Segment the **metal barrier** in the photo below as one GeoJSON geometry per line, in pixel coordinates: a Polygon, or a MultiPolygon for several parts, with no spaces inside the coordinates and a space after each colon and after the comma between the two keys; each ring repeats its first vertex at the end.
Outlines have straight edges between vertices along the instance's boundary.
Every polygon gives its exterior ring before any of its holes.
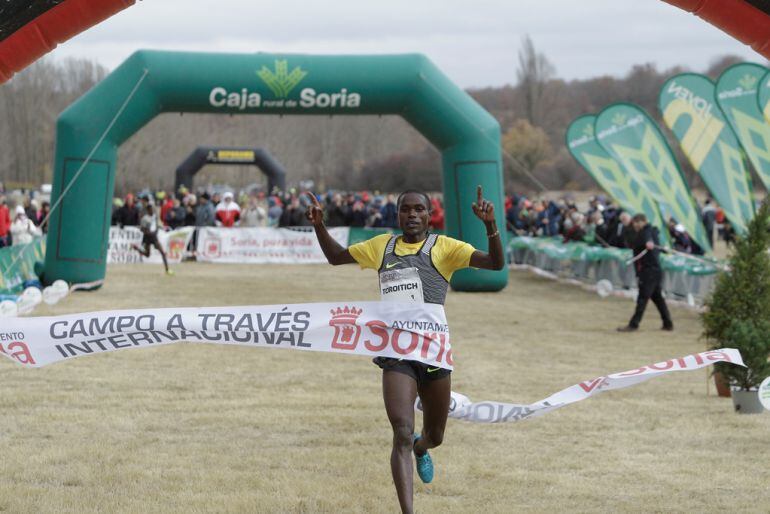
{"type": "MultiPolygon", "coordinates": [[[[612,248],[592,247],[583,243],[561,243],[558,239],[516,237],[511,240],[508,246],[508,256],[510,264],[527,265],[551,274],[559,278],[578,281],[591,286],[601,280],[609,280],[616,290],[631,290],[636,288],[636,277],[632,264],[626,264],[632,256],[630,250],[612,248]]],[[[719,268],[717,263],[694,257],[677,255],[669,256],[663,255],[661,264],[664,276],[663,289],[668,298],[701,305],[713,288],[719,268]]]]}

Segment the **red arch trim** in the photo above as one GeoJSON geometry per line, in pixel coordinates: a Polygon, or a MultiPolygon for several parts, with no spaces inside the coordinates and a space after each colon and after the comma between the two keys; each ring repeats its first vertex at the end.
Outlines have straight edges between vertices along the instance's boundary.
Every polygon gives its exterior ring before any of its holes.
{"type": "MultiPolygon", "coordinates": [[[[134,4],[136,0],[66,0],[15,32],[0,43],[0,84],[9,80],[12,76],[61,43],[122,10],[134,4]]],[[[693,13],[739,40],[747,44],[768,59],[770,58],[770,9],[761,9],[751,4],[767,5],[759,0],[662,0],[684,10],[693,13]]]]}
{"type": "Polygon", "coordinates": [[[133,5],[136,0],[65,0],[60,4],[48,10],[0,42],[0,84],[9,80],[13,75],[62,43],[90,27],[133,5]]]}
{"type": "Polygon", "coordinates": [[[770,3],[756,0],[662,0],[694,14],[751,47],[766,58],[770,60],[770,11],[770,3]]]}

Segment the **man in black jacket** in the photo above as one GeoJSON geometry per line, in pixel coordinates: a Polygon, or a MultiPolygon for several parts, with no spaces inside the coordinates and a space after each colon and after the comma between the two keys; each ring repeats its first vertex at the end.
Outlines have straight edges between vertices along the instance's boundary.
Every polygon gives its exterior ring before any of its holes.
{"type": "Polygon", "coordinates": [[[112,217],[112,224],[122,228],[125,226],[138,226],[140,223],[140,213],[135,203],[134,194],[128,193],[125,198],[125,203],[118,209],[114,213],[112,217]]]}
{"type": "Polygon", "coordinates": [[[326,209],[327,215],[326,226],[332,227],[347,226],[349,223],[348,219],[349,215],[347,207],[343,201],[342,195],[336,192],[327,203],[326,209]]]}
{"type": "Polygon", "coordinates": [[[669,331],[673,330],[673,323],[665,301],[662,295],[662,272],[659,261],[660,248],[657,229],[649,224],[644,214],[637,214],[632,219],[632,226],[637,234],[633,247],[634,262],[638,283],[638,293],[636,309],[634,315],[626,326],[617,329],[622,332],[631,332],[637,330],[643,316],[647,303],[651,299],[656,306],[661,316],[663,324],[662,329],[669,331]]]}
{"type": "Polygon", "coordinates": [[[632,215],[624,211],[615,217],[614,221],[609,226],[607,242],[608,242],[610,246],[620,248],[632,248],[636,235],[631,224],[632,215]]]}

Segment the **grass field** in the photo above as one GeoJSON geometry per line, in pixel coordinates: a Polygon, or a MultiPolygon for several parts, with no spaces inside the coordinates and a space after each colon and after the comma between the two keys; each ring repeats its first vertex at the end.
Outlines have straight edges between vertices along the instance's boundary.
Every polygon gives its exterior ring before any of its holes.
{"type": "MultiPolygon", "coordinates": [[[[0,359],[0,512],[396,512],[398,508],[388,466],[391,436],[380,395],[380,372],[367,358],[210,345],[175,345],[82,358],[36,370],[26,370],[0,359]]],[[[479,425],[449,420],[444,446],[433,452],[437,478],[430,486],[416,485],[417,512],[770,512],[769,415],[734,415],[730,400],[706,395],[706,371],[672,375],[575,404],[538,419],[503,425],[479,425]]],[[[626,322],[634,306],[629,300],[607,298],[520,272],[512,272],[507,290],[493,294],[450,293],[446,306],[455,350],[454,389],[474,399],[532,403],[581,380],[703,350],[697,313],[674,307],[675,333],[660,332],[658,315],[652,306],[637,334],[616,334],[615,327],[626,322]]],[[[36,315],[141,307],[263,304],[376,299],[376,276],[352,266],[258,266],[182,264],[173,278],[164,276],[160,265],[111,266],[102,290],[72,295],[53,307],[39,306],[36,315]]]]}

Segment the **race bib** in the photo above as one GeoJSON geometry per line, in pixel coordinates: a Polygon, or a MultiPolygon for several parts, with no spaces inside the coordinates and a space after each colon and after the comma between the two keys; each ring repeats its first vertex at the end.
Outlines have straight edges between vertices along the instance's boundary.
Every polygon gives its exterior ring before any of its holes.
{"type": "Polygon", "coordinates": [[[399,268],[381,272],[380,275],[380,281],[381,297],[382,301],[406,302],[423,303],[423,294],[422,283],[417,268],[412,267],[408,268],[399,268]]]}

